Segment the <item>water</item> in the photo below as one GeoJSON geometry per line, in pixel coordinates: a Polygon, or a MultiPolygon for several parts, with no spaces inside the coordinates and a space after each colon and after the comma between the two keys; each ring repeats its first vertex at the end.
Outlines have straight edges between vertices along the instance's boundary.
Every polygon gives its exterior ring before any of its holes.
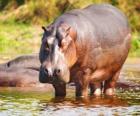
{"type": "MultiPolygon", "coordinates": [[[[46,92],[36,88],[12,88],[8,87],[6,88],[0,88],[0,116],[52,116],[113,116],[136,116],[140,115],[140,88],[136,88],[135,90],[131,89],[117,89],[117,91],[116,96],[110,97],[105,96],[97,97],[90,97],[86,99],[82,98],[76,98],[74,93],[74,89],[70,88],[67,91],[68,95],[64,98],[54,98],[54,96],[53,92],[46,92]]],[[[140,78],[139,80],[140,75],[139,71],[131,71],[125,70],[125,72],[123,72],[123,75],[127,80],[132,81],[138,84],[140,84],[140,78]]]]}
{"type": "Polygon", "coordinates": [[[58,115],[65,116],[97,116],[108,116],[113,115],[117,116],[123,115],[121,116],[132,115],[140,115],[140,92],[138,91],[132,91],[118,90],[117,92],[117,96],[111,97],[106,97],[104,96],[96,98],[94,97],[89,97],[88,99],[80,98],[75,98],[74,94],[74,90],[72,93],[71,89],[69,94],[65,99],[61,98],[55,98],[53,97],[53,93],[45,92],[39,92],[38,90],[32,91],[21,91],[20,89],[14,88],[4,88],[6,89],[1,89],[0,94],[0,116],[36,116],[40,115],[45,116],[60,116],[58,115]]]}

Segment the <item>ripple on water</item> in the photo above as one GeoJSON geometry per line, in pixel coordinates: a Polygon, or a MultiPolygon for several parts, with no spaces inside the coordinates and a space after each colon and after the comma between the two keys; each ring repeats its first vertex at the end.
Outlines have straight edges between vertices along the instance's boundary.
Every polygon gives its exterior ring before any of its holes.
{"type": "Polygon", "coordinates": [[[60,98],[53,98],[52,94],[48,93],[38,93],[40,92],[32,93],[25,93],[20,92],[14,96],[14,90],[10,96],[11,92],[11,90],[9,94],[8,91],[0,92],[0,116],[25,116],[25,114],[29,116],[34,116],[38,115],[45,116],[60,116],[58,115],[65,116],[97,116],[102,115],[106,116],[113,115],[140,115],[140,92],[138,91],[132,91],[118,90],[117,92],[117,96],[115,97],[107,97],[103,96],[98,98],[90,97],[88,99],[80,98],[75,98],[74,96],[74,92],[72,93],[73,95],[68,96],[64,99],[60,98]],[[49,94],[51,96],[46,96],[49,94]]]}
{"type": "Polygon", "coordinates": [[[120,107],[122,106],[118,107],[106,107],[102,106],[95,108],[97,107],[84,108],[86,107],[78,107],[76,108],[63,106],[63,107],[56,108],[54,107],[50,107],[41,112],[40,114],[44,116],[48,115],[53,116],[76,116],[74,115],[79,116],[94,116],[98,115],[96,116],[102,115],[106,116],[117,115],[123,115],[123,116],[135,114],[140,114],[140,107],[138,106],[120,107]]]}

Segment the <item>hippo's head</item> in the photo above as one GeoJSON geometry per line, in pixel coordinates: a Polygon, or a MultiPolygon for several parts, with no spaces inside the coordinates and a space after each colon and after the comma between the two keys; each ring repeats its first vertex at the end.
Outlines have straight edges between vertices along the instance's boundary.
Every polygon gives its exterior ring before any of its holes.
{"type": "Polygon", "coordinates": [[[39,57],[41,64],[39,77],[39,81],[43,83],[68,83],[70,80],[70,73],[69,69],[76,61],[76,50],[74,40],[75,34],[71,27],[65,24],[61,24],[58,28],[53,25],[48,26],[47,28],[43,27],[44,32],[41,45],[39,57]]]}

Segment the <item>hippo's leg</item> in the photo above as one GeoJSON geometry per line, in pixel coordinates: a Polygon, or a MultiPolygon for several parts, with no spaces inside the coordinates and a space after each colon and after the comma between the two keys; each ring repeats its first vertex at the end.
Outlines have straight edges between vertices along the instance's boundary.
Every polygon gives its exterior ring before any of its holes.
{"type": "Polygon", "coordinates": [[[82,70],[78,75],[76,83],[76,96],[79,97],[77,96],[86,97],[88,96],[89,79],[90,75],[89,72],[90,74],[90,70],[88,69],[82,72],[82,70]]]}
{"type": "Polygon", "coordinates": [[[79,97],[77,96],[86,97],[88,96],[88,83],[81,82],[85,84],[77,83],[76,84],[76,96],[79,97]]]}
{"type": "Polygon", "coordinates": [[[102,83],[100,82],[93,82],[95,83],[90,83],[90,93],[91,95],[100,96],[102,92],[102,83]]]}
{"type": "Polygon", "coordinates": [[[104,93],[107,95],[114,95],[115,93],[115,89],[116,83],[118,79],[120,74],[120,70],[118,71],[114,74],[112,78],[109,78],[109,79],[105,81],[104,89],[104,93]]]}
{"type": "Polygon", "coordinates": [[[66,84],[53,84],[53,86],[55,90],[55,97],[59,96],[60,97],[65,97],[66,95],[66,84]]]}

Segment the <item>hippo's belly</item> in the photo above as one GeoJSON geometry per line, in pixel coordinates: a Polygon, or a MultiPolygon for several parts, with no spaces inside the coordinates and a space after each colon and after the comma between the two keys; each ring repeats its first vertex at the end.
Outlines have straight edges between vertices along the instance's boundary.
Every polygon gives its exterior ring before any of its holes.
{"type": "Polygon", "coordinates": [[[100,46],[94,48],[94,44],[92,49],[92,47],[83,54],[79,60],[77,64],[73,67],[71,72],[72,78],[76,78],[77,77],[77,73],[76,72],[82,71],[84,67],[84,69],[89,69],[93,71],[92,76],[89,78],[94,82],[99,81],[101,82],[108,79],[114,75],[117,71],[121,70],[121,68],[128,54],[130,46],[130,39],[131,35],[130,33],[125,37],[123,42],[115,46],[112,46],[107,48],[103,48],[100,46]]]}

